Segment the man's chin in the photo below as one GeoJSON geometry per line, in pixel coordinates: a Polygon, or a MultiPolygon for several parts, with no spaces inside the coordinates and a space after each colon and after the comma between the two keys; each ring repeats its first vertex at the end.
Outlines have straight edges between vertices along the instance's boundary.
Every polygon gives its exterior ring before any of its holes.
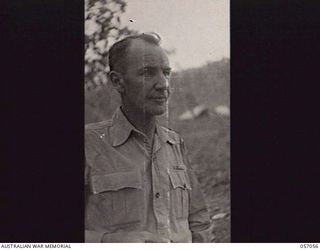
{"type": "Polygon", "coordinates": [[[166,106],[162,107],[155,107],[145,111],[148,111],[146,112],[148,115],[155,116],[159,116],[165,114],[167,110],[166,106]]]}

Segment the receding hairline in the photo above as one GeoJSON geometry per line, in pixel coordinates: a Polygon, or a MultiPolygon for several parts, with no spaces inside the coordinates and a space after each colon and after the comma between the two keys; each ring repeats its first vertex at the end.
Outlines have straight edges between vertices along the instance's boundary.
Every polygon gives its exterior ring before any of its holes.
{"type": "Polygon", "coordinates": [[[135,45],[136,45],[137,47],[140,42],[146,44],[148,46],[155,47],[159,48],[164,51],[164,49],[159,45],[161,44],[157,44],[151,43],[140,38],[135,39],[131,40],[126,49],[126,53],[125,53],[127,57],[131,52],[132,52],[135,45]]]}
{"type": "Polygon", "coordinates": [[[160,46],[161,38],[158,34],[154,33],[142,33],[142,34],[130,36],[126,37],[112,45],[110,49],[109,50],[109,65],[110,71],[115,70],[119,67],[125,65],[126,58],[131,48],[134,41],[141,41],[151,45],[158,46],[156,47],[163,48],[160,46]]]}

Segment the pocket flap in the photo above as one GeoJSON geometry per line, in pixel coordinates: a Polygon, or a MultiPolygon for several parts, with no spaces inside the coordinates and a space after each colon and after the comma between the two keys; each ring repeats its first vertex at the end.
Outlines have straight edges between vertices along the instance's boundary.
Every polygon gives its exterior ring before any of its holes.
{"type": "Polygon", "coordinates": [[[95,194],[107,191],[116,191],[125,188],[131,188],[142,189],[142,180],[140,171],[136,171],[122,172],[102,175],[92,176],[92,186],[92,192],[95,194]]]}
{"type": "Polygon", "coordinates": [[[191,190],[191,187],[188,176],[186,171],[179,170],[177,171],[170,171],[169,175],[173,188],[175,189],[179,187],[184,189],[188,189],[191,190]]]}

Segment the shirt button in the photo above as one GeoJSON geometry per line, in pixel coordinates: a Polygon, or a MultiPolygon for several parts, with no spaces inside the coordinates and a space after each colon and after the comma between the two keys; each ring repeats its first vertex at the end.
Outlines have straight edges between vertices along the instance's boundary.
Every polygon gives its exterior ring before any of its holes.
{"type": "Polygon", "coordinates": [[[187,189],[187,185],[185,184],[183,185],[184,189],[187,189]]]}
{"type": "Polygon", "coordinates": [[[160,193],[158,191],[155,195],[156,198],[159,198],[160,197],[160,193]]]}

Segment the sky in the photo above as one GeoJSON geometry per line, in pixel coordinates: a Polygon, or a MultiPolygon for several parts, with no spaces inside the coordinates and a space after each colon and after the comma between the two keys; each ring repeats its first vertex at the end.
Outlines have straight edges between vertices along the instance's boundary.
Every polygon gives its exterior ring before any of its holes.
{"type": "Polygon", "coordinates": [[[162,46],[168,50],[176,50],[173,54],[169,56],[171,67],[175,70],[180,70],[189,68],[202,66],[208,62],[220,60],[224,57],[230,58],[230,52],[229,11],[229,0],[127,0],[126,12],[121,16],[121,22],[125,25],[140,32],[154,31],[162,37],[162,46]]]}

